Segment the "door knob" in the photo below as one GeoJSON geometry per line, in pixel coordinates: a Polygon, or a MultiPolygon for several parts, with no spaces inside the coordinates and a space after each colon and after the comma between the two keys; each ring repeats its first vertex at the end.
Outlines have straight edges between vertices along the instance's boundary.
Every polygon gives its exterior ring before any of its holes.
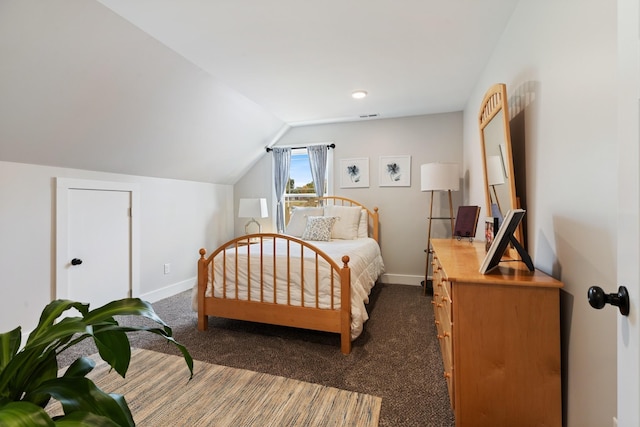
{"type": "Polygon", "coordinates": [[[607,303],[619,308],[620,313],[625,316],[628,316],[630,307],[629,301],[629,297],[627,289],[624,285],[618,288],[618,293],[605,294],[602,288],[595,286],[591,286],[588,291],[588,301],[593,308],[602,309],[607,303]]]}
{"type": "Polygon", "coordinates": [[[81,259],[75,258],[71,260],[71,265],[78,265],[82,264],[83,261],[81,259]]]}

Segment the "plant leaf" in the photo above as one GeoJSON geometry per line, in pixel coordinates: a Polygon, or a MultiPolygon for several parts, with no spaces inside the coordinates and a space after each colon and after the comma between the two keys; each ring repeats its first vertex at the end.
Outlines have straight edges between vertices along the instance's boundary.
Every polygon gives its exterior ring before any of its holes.
{"type": "Polygon", "coordinates": [[[70,414],[77,411],[84,412],[89,412],[109,418],[117,424],[121,426],[135,426],[131,413],[123,396],[116,394],[110,394],[106,393],[97,387],[90,379],[83,377],[61,377],[45,382],[36,391],[39,393],[45,393],[50,395],[61,403],[65,414],[70,414]]]}
{"type": "MultiPolygon", "coordinates": [[[[190,371],[190,380],[193,376],[193,360],[191,356],[186,347],[178,342],[171,336],[166,333],[165,329],[156,328],[138,327],[122,326],[118,326],[117,330],[125,332],[147,332],[156,334],[162,336],[163,338],[177,347],[181,353],[190,371]]],[[[109,329],[102,329],[101,333],[116,328],[114,327],[109,327],[109,329]]],[[[96,341],[96,345],[99,346],[99,345],[96,341]]],[[[107,360],[103,358],[103,360],[107,360]]]]}
{"type": "MultiPolygon", "coordinates": [[[[181,352],[190,371],[191,379],[193,375],[193,361],[187,349],[172,338],[172,330],[155,312],[149,303],[137,298],[129,298],[111,302],[102,307],[91,311],[84,317],[88,324],[97,325],[104,321],[113,320],[113,317],[119,315],[136,315],[145,317],[161,325],[162,329],[155,328],[133,327],[120,326],[116,328],[112,325],[100,325],[100,331],[101,333],[113,330],[118,330],[127,332],[136,331],[145,331],[154,333],[163,336],[166,340],[171,342],[178,347],[181,352]]],[[[102,358],[124,377],[126,373],[126,369],[122,372],[118,371],[114,365],[117,365],[115,360],[108,360],[103,357],[103,351],[99,351],[102,358]]],[[[105,343],[96,341],[98,348],[105,343]]],[[[104,356],[109,357],[111,356],[105,351],[104,356]]]]}
{"type": "Polygon", "coordinates": [[[112,327],[94,327],[94,341],[99,352],[101,358],[109,363],[112,368],[124,378],[129,367],[131,356],[131,351],[130,342],[124,330],[119,326],[116,330],[112,327]]]}
{"type": "Polygon", "coordinates": [[[67,369],[63,375],[65,377],[83,377],[93,370],[95,367],[96,363],[93,359],[86,357],[80,357],[73,362],[67,369]]]}
{"type": "Polygon", "coordinates": [[[0,334],[0,371],[2,371],[9,362],[15,355],[18,351],[20,347],[21,341],[21,327],[18,327],[13,330],[5,333],[0,334]]]}
{"type": "Polygon", "coordinates": [[[49,350],[30,371],[24,370],[19,373],[19,384],[25,384],[20,389],[24,391],[25,395],[22,400],[27,400],[41,407],[45,407],[49,401],[50,395],[33,392],[44,382],[57,377],[58,367],[56,355],[53,350],[49,350]]]}
{"type": "Polygon", "coordinates": [[[19,401],[20,402],[11,402],[0,406],[0,425],[4,427],[23,427],[46,426],[55,426],[54,422],[42,408],[32,403],[19,401]]]}
{"type": "Polygon", "coordinates": [[[85,315],[85,319],[89,324],[93,324],[110,319],[118,315],[133,315],[145,317],[163,326],[168,335],[172,334],[171,328],[157,315],[149,303],[138,298],[128,298],[114,301],[103,306],[91,311],[85,315]]]}
{"type": "Polygon", "coordinates": [[[107,417],[102,416],[87,412],[82,411],[78,411],[55,420],[56,427],[119,427],[117,424],[107,417]]]}
{"type": "Polygon", "coordinates": [[[41,315],[38,326],[31,332],[27,341],[27,345],[31,341],[43,335],[46,335],[48,328],[54,324],[57,318],[61,316],[64,311],[74,308],[82,314],[84,315],[88,310],[89,305],[83,303],[67,300],[54,300],[45,307],[41,315]]]}

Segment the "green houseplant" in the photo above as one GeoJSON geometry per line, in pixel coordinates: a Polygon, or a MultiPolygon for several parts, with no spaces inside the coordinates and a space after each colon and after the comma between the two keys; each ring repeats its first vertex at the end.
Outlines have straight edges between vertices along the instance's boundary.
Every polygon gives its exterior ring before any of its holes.
{"type": "Polygon", "coordinates": [[[175,345],[182,353],[192,377],[193,373],[193,360],[187,349],[173,338],[171,329],[155,312],[149,303],[136,298],[129,298],[111,302],[94,310],[89,310],[89,305],[67,300],[56,300],[47,305],[41,315],[38,325],[29,336],[25,345],[21,348],[21,327],[0,335],[0,426],[135,426],[134,420],[123,396],[103,392],[89,379],[85,377],[95,366],[95,361],[86,357],[79,357],[59,378],[57,354],[88,338],[93,339],[101,358],[123,377],[127,372],[131,357],[131,346],[126,332],[145,331],[159,335],[175,345]],[[136,327],[120,325],[113,316],[140,316],[150,319],[161,327],[136,327]],[[43,409],[52,398],[61,403],[65,415],[52,418],[43,409]],[[58,321],[65,311],[75,307],[82,317],[64,317],[58,321]]]}

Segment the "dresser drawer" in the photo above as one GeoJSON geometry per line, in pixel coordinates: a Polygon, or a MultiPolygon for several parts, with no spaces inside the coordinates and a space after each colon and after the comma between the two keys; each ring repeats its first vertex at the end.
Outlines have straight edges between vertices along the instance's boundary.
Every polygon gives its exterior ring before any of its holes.
{"type": "Polygon", "coordinates": [[[434,257],[432,282],[434,291],[432,301],[437,334],[443,361],[443,374],[447,382],[451,406],[454,407],[454,386],[453,375],[454,371],[453,360],[453,328],[450,290],[451,288],[451,283],[447,281],[442,267],[436,257],[434,257]]]}

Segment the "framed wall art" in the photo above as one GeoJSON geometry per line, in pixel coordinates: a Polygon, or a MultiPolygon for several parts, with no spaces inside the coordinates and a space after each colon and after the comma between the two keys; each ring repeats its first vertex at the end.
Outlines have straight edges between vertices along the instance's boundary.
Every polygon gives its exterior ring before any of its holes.
{"type": "Polygon", "coordinates": [[[340,188],[352,188],[369,187],[369,158],[352,158],[348,159],[340,159],[340,188]]]}
{"type": "Polygon", "coordinates": [[[379,166],[379,186],[411,186],[411,156],[407,155],[401,155],[399,156],[381,156],[379,166]]]}

